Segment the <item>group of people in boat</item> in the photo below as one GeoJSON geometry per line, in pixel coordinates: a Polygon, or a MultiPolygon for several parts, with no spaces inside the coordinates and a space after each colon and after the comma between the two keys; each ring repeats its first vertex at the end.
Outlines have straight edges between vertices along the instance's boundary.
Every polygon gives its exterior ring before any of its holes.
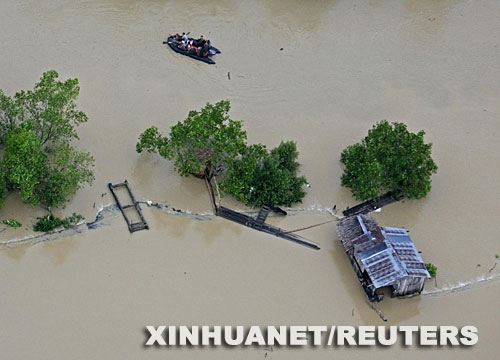
{"type": "Polygon", "coordinates": [[[202,35],[197,39],[192,39],[188,38],[188,34],[184,33],[180,34],[177,33],[171,37],[176,47],[185,51],[189,54],[195,55],[204,58],[208,57],[210,53],[210,40],[205,40],[202,35]]]}

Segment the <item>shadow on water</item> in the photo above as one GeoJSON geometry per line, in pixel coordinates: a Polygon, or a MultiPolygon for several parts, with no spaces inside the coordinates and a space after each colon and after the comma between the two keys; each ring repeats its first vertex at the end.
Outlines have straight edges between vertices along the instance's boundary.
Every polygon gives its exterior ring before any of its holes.
{"type": "Polygon", "coordinates": [[[213,244],[217,239],[232,239],[232,236],[227,237],[229,236],[221,237],[227,230],[231,231],[231,235],[240,236],[243,231],[243,227],[239,225],[234,224],[224,219],[220,218],[215,218],[215,221],[209,225],[199,222],[196,223],[194,228],[201,234],[205,242],[209,244],[213,244]]]}
{"type": "Polygon", "coordinates": [[[266,1],[262,2],[264,8],[268,9],[274,24],[282,24],[288,27],[292,31],[317,31],[329,9],[333,8],[338,5],[338,0],[331,1],[331,0],[308,1],[294,0],[287,0],[283,1],[266,1]]]}
{"type": "Polygon", "coordinates": [[[25,245],[19,245],[21,246],[17,246],[10,248],[6,248],[0,249],[4,251],[0,252],[1,253],[14,260],[19,262],[25,254],[27,250],[27,246],[25,245]]]}
{"type": "Polygon", "coordinates": [[[58,240],[43,243],[42,252],[44,255],[48,256],[54,265],[57,266],[63,264],[70,254],[74,252],[78,249],[78,241],[73,238],[66,238],[58,240]]]}

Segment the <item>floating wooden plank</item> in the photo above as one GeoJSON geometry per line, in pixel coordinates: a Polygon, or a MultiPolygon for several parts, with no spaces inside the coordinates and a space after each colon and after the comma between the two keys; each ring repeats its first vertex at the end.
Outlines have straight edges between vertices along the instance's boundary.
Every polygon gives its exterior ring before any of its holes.
{"type": "Polygon", "coordinates": [[[281,215],[286,215],[287,213],[278,207],[272,206],[264,206],[260,211],[256,218],[246,215],[225,207],[221,206],[217,204],[215,194],[212,183],[212,179],[213,177],[206,173],[205,178],[206,185],[208,190],[213,208],[216,216],[220,216],[229,220],[260,231],[274,235],[312,249],[319,250],[320,248],[318,244],[309,241],[297,235],[274,226],[264,223],[268,215],[271,210],[276,212],[281,215]]]}
{"type": "Polygon", "coordinates": [[[320,248],[318,244],[309,241],[295,234],[287,232],[282,229],[265,223],[261,223],[252,217],[221,206],[220,205],[217,209],[216,215],[223,217],[227,219],[251,228],[291,241],[295,243],[315,250],[319,250],[320,248]]]}
{"type": "Polygon", "coordinates": [[[359,204],[351,208],[348,208],[342,212],[344,216],[351,216],[363,214],[366,214],[373,211],[383,207],[397,201],[401,200],[404,196],[395,196],[392,192],[388,192],[380,197],[378,200],[369,200],[359,204]]]}
{"type": "Polygon", "coordinates": [[[137,231],[144,230],[148,230],[149,227],[142,213],[142,210],[139,203],[136,200],[130,188],[127,179],[123,183],[113,184],[108,182],[108,187],[115,200],[115,201],[123,216],[127,224],[130,233],[137,231]],[[121,188],[119,187],[124,187],[127,191],[131,200],[132,204],[122,205],[114,189],[121,188]],[[125,212],[125,210],[130,208],[134,208],[138,214],[140,221],[133,224],[125,212]]]}

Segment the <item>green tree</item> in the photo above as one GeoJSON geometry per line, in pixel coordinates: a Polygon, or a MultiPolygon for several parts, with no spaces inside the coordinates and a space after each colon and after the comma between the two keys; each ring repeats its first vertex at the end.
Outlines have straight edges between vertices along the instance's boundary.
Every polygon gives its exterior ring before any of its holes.
{"type": "Polygon", "coordinates": [[[230,103],[225,99],[213,105],[208,103],[199,111],[190,111],[186,120],[171,127],[169,138],[162,136],[156,127],[151,127],[142,133],[136,146],[136,150],[140,153],[144,151],[158,153],[163,157],[174,162],[174,166],[180,175],[185,176],[191,175],[202,178],[207,170],[211,175],[217,167],[224,167],[245,148],[246,133],[242,128],[242,122],[230,119],[228,114],[230,109],[230,103]]]}
{"type": "Polygon", "coordinates": [[[0,145],[5,144],[7,133],[11,130],[15,129],[19,122],[22,122],[18,119],[22,118],[22,105],[19,99],[13,99],[8,96],[0,89],[0,145]]]}
{"type": "Polygon", "coordinates": [[[57,206],[65,202],[67,198],[73,195],[86,184],[91,184],[95,178],[92,169],[94,162],[94,158],[88,153],[77,151],[68,144],[64,143],[51,150],[46,172],[39,188],[39,195],[41,202],[49,208],[57,206]]]}
{"type": "Polygon", "coordinates": [[[341,162],[346,166],[341,178],[343,186],[350,188],[354,196],[361,200],[374,199],[386,192],[390,191],[396,196],[403,196],[409,198],[422,198],[431,190],[431,175],[437,172],[437,166],[431,156],[432,144],[425,144],[424,139],[425,132],[421,131],[415,134],[408,131],[405,124],[396,122],[391,124],[384,120],[374,125],[365,138],[360,143],[349,146],[341,152],[341,162]]]}
{"type": "Polygon", "coordinates": [[[86,114],[76,108],[76,100],[80,90],[77,79],[69,79],[63,82],[58,80],[58,72],[51,70],[43,74],[33,90],[21,91],[10,97],[0,90],[0,150],[4,149],[4,156],[0,163],[0,206],[5,198],[7,190],[19,190],[22,198],[28,203],[35,205],[41,203],[50,208],[60,205],[85,184],[91,184],[94,178],[92,169],[94,164],[94,158],[88,153],[78,151],[70,145],[70,141],[78,138],[76,127],[87,120],[86,114]]]}
{"type": "MultiPolygon", "coordinates": [[[[36,83],[33,90],[21,91],[15,94],[13,99],[10,99],[10,104],[3,110],[5,119],[13,123],[20,123],[29,119],[32,131],[37,135],[43,145],[51,143],[58,144],[78,138],[76,127],[87,120],[86,114],[76,109],[76,100],[80,91],[78,79],[69,79],[63,82],[58,80],[58,73],[53,69],[42,74],[40,81],[36,83]]],[[[9,102],[6,98],[3,101],[9,102]]]]}
{"type": "Polygon", "coordinates": [[[6,198],[8,191],[7,192],[7,187],[5,175],[4,171],[2,168],[1,163],[0,166],[0,207],[2,207],[6,198]]]}
{"type": "Polygon", "coordinates": [[[306,177],[296,175],[300,164],[297,162],[298,152],[294,141],[283,142],[269,153],[263,145],[252,145],[245,150],[241,157],[233,161],[221,185],[222,190],[248,205],[260,206],[265,205],[283,205],[290,206],[294,203],[301,201],[305,195],[303,185],[307,183],[306,177]]]}
{"type": "Polygon", "coordinates": [[[37,136],[30,130],[26,127],[21,127],[13,130],[8,133],[2,165],[5,173],[8,185],[11,189],[20,191],[21,198],[28,203],[33,205],[37,205],[40,199],[36,190],[41,181],[42,176],[46,173],[46,165],[47,155],[41,148],[41,144],[37,136]]]}
{"type": "Polygon", "coordinates": [[[434,264],[430,263],[426,263],[425,265],[427,270],[432,278],[436,277],[438,268],[434,264]]]}
{"type": "Polygon", "coordinates": [[[231,194],[238,200],[246,204],[251,204],[253,199],[253,191],[254,178],[257,171],[262,165],[264,159],[269,156],[266,147],[261,144],[256,144],[246,147],[241,156],[233,160],[230,164],[221,184],[221,188],[224,193],[231,194]]]}

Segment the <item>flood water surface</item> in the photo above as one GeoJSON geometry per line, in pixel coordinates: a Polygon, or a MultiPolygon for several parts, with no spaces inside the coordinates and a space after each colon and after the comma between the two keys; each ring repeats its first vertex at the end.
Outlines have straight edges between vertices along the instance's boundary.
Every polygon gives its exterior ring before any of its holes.
{"type": "MultiPolygon", "coordinates": [[[[114,203],[106,185],[128,180],[137,199],[168,205],[165,211],[142,205],[151,230],[129,234],[121,215],[114,209],[103,212],[105,218],[94,231],[83,225],[77,229],[21,243],[11,242],[0,249],[0,340],[0,357],[29,359],[104,358],[169,357],[162,349],[144,349],[143,326],[165,324],[188,325],[340,325],[473,325],[479,328],[479,343],[472,350],[411,348],[431,359],[493,358],[498,351],[496,311],[500,292],[496,254],[500,253],[496,227],[500,206],[498,183],[500,176],[500,22],[500,3],[494,0],[478,2],[462,0],[385,2],[381,1],[144,1],[2,1],[0,5],[2,53],[0,57],[0,87],[8,94],[33,87],[43,71],[56,68],[62,78],[78,77],[81,88],[78,106],[89,115],[89,122],[81,126],[78,146],[91,152],[96,158],[96,182],[80,192],[57,214],[67,216],[76,211],[92,221],[101,207],[114,203]],[[305,200],[286,218],[272,218],[268,221],[289,230],[335,219],[325,211],[335,204],[339,210],[356,203],[348,190],[340,187],[340,151],[361,139],[377,120],[404,121],[412,131],[425,130],[439,168],[427,198],[392,204],[375,216],[382,225],[407,227],[424,260],[438,265],[438,278],[427,282],[424,296],[400,300],[387,298],[377,306],[387,322],[371,309],[337,238],[333,222],[300,233],[321,246],[316,252],[212,216],[209,198],[202,180],[178,177],[170,163],[156,155],[139,155],[134,151],[138,135],[152,124],[166,133],[191,110],[222,99],[231,100],[231,118],[244,120],[250,142],[261,142],[272,148],[282,140],[297,140],[302,171],[311,185],[305,200]],[[161,42],[171,33],[186,31],[209,38],[223,53],[215,57],[216,65],[210,66],[174,53],[161,42]]],[[[236,357],[283,359],[359,358],[369,353],[373,358],[400,357],[408,351],[398,346],[390,349],[275,349],[271,352],[259,348],[239,349],[236,357]]],[[[32,236],[31,225],[45,211],[22,204],[13,193],[0,211],[0,219],[15,218],[24,223],[22,228],[0,230],[0,242],[32,236]]],[[[175,358],[234,358],[236,352],[220,348],[175,350],[175,358]]],[[[222,203],[244,208],[226,197],[222,203]]]]}

